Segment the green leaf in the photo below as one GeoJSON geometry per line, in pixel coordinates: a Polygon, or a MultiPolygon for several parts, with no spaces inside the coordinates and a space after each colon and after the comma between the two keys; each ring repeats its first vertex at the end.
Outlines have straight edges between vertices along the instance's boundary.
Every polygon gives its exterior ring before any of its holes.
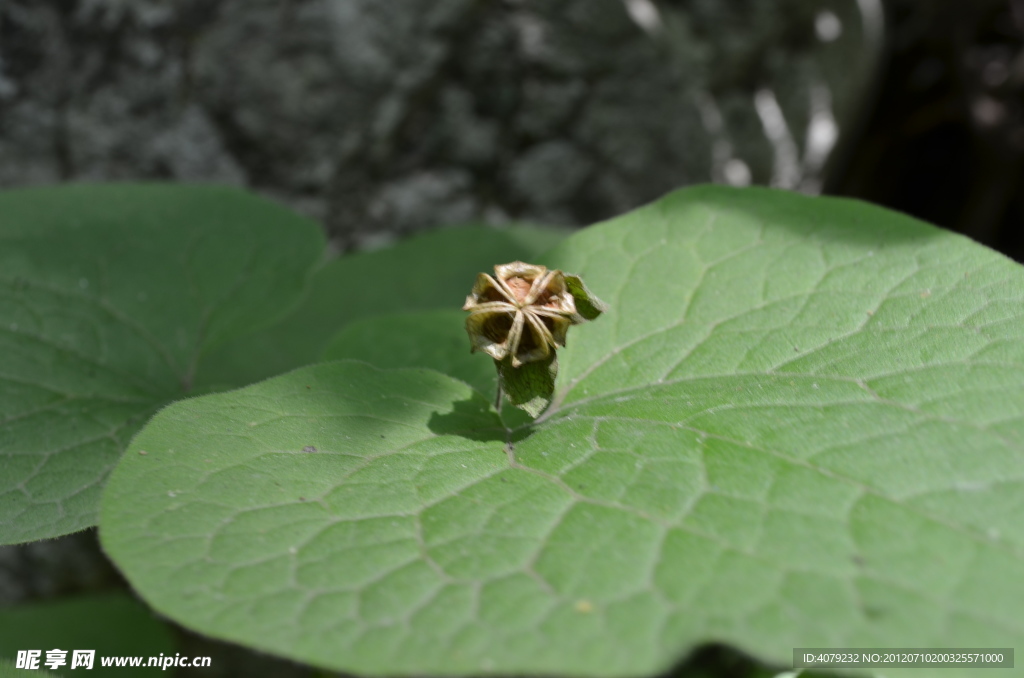
{"type": "Polygon", "coordinates": [[[433,310],[376,317],[353,322],[332,339],[323,355],[324,360],[348,359],[361,360],[376,366],[388,368],[415,367],[428,367],[462,380],[477,390],[484,396],[493,400],[497,383],[497,373],[492,359],[483,355],[470,353],[470,343],[465,330],[466,313],[458,310],[433,310]]]}
{"type": "Polygon", "coordinates": [[[555,353],[551,353],[545,360],[526,363],[517,368],[512,366],[511,357],[495,362],[502,391],[511,404],[522,409],[532,417],[536,417],[551,403],[555,387],[555,380],[557,373],[557,359],[555,353]]]}
{"type": "MultiPolygon", "coordinates": [[[[789,663],[793,646],[1014,647],[1024,642],[1024,374],[1024,269],[961,237],[866,204],[768,191],[704,187],[675,193],[646,208],[572,236],[542,263],[581,274],[610,308],[601,321],[578,327],[562,355],[556,401],[533,426],[504,430],[486,398],[457,381],[426,369],[382,371],[350,361],[317,365],[245,389],[177,403],[161,412],[138,436],[114,473],[103,501],[101,542],[139,592],[161,612],[202,632],[333,669],[375,675],[565,674],[583,676],[634,676],[662,671],[699,643],[725,641],[774,664],[789,663]]],[[[987,675],[969,667],[948,671],[950,676],[987,675]]]]}
{"type": "Polygon", "coordinates": [[[251,383],[319,360],[332,337],[348,324],[361,319],[407,311],[457,308],[461,306],[478,272],[491,270],[496,262],[533,259],[562,240],[566,232],[558,229],[523,226],[498,227],[462,226],[436,230],[414,236],[387,249],[341,257],[324,266],[314,276],[309,295],[295,310],[272,328],[230,343],[204,358],[205,379],[214,382],[251,383]]]}
{"type": "Polygon", "coordinates": [[[578,314],[585,320],[590,321],[596,319],[599,315],[607,310],[607,305],[595,297],[591,291],[585,285],[580,276],[567,274],[565,277],[567,289],[574,299],[576,304],[578,314]]]}
{"type": "MultiPolygon", "coordinates": [[[[381,368],[423,367],[433,369],[466,382],[491,403],[495,400],[498,375],[494,362],[488,355],[469,352],[470,343],[465,328],[466,312],[454,310],[434,310],[375,317],[354,322],[339,333],[331,342],[323,356],[324,360],[348,359],[364,361],[381,368]]],[[[532,422],[532,418],[516,408],[504,407],[500,413],[506,427],[513,428],[532,422]]]]}
{"type": "MultiPolygon", "coordinates": [[[[44,669],[35,669],[33,670],[16,668],[16,661],[10,660],[0,659],[0,678],[62,678],[62,674],[56,674],[44,669]]],[[[40,662],[40,666],[44,665],[40,662]]]]}
{"type": "Polygon", "coordinates": [[[215,345],[271,321],[299,297],[307,273],[322,253],[323,240],[316,225],[268,202],[231,189],[200,187],[82,185],[0,192],[0,544],[62,535],[94,524],[101,486],[133,433],[162,405],[191,392],[199,355],[215,345]]]}
{"type": "MultiPolygon", "coordinates": [[[[28,603],[0,610],[0,658],[15,660],[18,650],[41,650],[40,668],[44,668],[47,651],[57,649],[66,651],[66,664],[56,669],[63,675],[78,675],[85,667],[71,668],[73,650],[95,650],[93,667],[87,674],[91,676],[105,676],[126,675],[126,667],[102,667],[102,657],[144,657],[143,662],[160,655],[174,656],[175,648],[171,630],[143,605],[125,593],[96,594],[45,602],[28,603]]],[[[160,675],[162,668],[133,668],[131,675],[160,675]]],[[[39,670],[23,672],[39,676],[39,670]]]]}

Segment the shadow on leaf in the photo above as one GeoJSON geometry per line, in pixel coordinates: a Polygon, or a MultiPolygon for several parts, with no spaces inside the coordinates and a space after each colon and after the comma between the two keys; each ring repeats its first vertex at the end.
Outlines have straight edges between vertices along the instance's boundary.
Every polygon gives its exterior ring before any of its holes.
{"type": "MultiPolygon", "coordinates": [[[[787,669],[762,662],[729,645],[718,643],[708,643],[697,647],[685,658],[659,678],[772,678],[782,675],[787,669]]],[[[805,671],[799,675],[808,678],[822,678],[827,674],[805,671]]]]}
{"type": "Polygon", "coordinates": [[[453,435],[476,441],[490,441],[505,442],[508,432],[501,420],[491,407],[489,402],[480,395],[475,393],[469,399],[454,402],[452,411],[445,414],[434,412],[427,423],[429,430],[438,435],[453,435]]]}

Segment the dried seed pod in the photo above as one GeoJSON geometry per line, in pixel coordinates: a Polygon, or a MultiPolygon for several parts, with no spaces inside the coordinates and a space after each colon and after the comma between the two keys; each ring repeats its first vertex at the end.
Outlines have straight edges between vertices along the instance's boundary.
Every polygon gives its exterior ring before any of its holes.
{"type": "Polygon", "coordinates": [[[550,403],[557,366],[555,350],[565,345],[568,328],[595,318],[606,309],[605,305],[589,291],[578,276],[566,275],[561,271],[517,261],[495,267],[495,275],[480,274],[462,309],[471,312],[465,324],[471,343],[471,351],[483,351],[495,360],[499,375],[499,389],[505,393],[513,404],[536,416],[550,403]]]}

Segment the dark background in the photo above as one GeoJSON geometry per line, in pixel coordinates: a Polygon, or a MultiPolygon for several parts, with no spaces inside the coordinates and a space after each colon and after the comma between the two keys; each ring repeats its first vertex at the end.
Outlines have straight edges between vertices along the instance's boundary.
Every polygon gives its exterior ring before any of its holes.
{"type": "Polygon", "coordinates": [[[1021,260],[1024,138],[1024,0],[635,0],[659,8],[662,26],[646,34],[623,8],[634,0],[115,0],[1,0],[0,5],[0,188],[71,181],[172,180],[229,183],[256,190],[322,222],[340,249],[380,244],[411,231],[461,221],[528,221],[581,226],[614,216],[685,184],[731,180],[722,159],[741,158],[753,183],[863,198],[956,230],[1021,260]],[[814,84],[826,84],[840,139],[824,167],[802,167],[797,177],[777,173],[780,146],[770,144],[753,101],[766,89],[774,93],[799,154],[808,128],[814,84]],[[864,18],[880,2],[886,16],[881,48],[867,34],[864,18]],[[815,22],[826,12],[842,22],[841,36],[824,39],[815,22]]]}
{"type": "Polygon", "coordinates": [[[887,3],[888,29],[886,63],[876,87],[875,99],[859,129],[853,129],[826,185],[826,192],[860,198],[890,207],[965,234],[1020,261],[1024,261],[1024,25],[1024,0],[943,0],[927,1],[891,0],[887,3]]]}

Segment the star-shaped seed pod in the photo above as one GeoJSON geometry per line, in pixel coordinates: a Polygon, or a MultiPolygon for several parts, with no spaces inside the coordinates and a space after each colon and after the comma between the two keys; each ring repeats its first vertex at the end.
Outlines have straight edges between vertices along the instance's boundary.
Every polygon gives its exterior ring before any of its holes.
{"type": "Polygon", "coordinates": [[[499,376],[499,404],[502,391],[517,406],[536,416],[549,404],[554,388],[554,378],[557,371],[556,348],[565,345],[568,327],[594,319],[606,309],[605,305],[589,292],[579,277],[541,266],[518,262],[495,266],[495,275],[480,274],[462,309],[470,312],[465,325],[471,341],[471,351],[483,351],[495,360],[499,376]]]}

